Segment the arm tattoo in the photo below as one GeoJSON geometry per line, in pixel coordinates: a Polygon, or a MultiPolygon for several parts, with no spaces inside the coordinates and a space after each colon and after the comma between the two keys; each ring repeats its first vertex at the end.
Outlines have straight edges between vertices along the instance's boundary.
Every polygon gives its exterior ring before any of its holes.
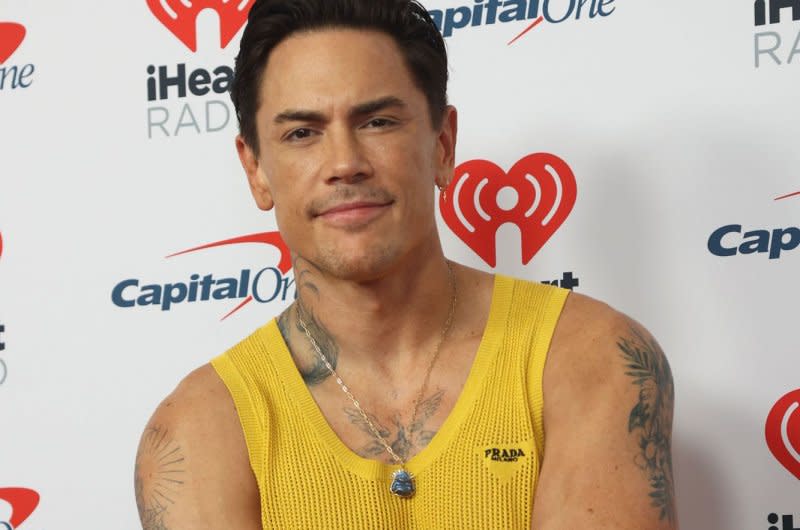
{"type": "Polygon", "coordinates": [[[654,339],[646,337],[639,329],[631,328],[632,336],[628,338],[621,338],[617,344],[622,351],[627,370],[625,374],[633,378],[633,384],[639,387],[638,401],[629,413],[628,428],[629,433],[635,433],[639,438],[638,444],[641,452],[635,458],[636,465],[646,472],[651,490],[649,494],[652,506],[659,510],[659,520],[666,520],[672,523],[676,520],[671,452],[671,434],[674,398],[674,387],[670,367],[660,347],[654,339]]]}
{"type": "Polygon", "coordinates": [[[171,437],[167,429],[160,426],[148,427],[142,437],[136,457],[134,482],[136,501],[143,530],[169,530],[164,521],[164,517],[170,506],[174,505],[185,479],[185,459],[181,448],[171,437]]]}
{"type": "MultiPolygon", "coordinates": [[[[408,459],[417,447],[419,451],[428,445],[437,431],[425,429],[425,424],[437,411],[444,395],[444,390],[440,389],[431,396],[421,402],[418,412],[418,416],[413,424],[404,425],[399,415],[395,416],[392,421],[396,428],[396,433],[391,441],[392,431],[386,427],[373,415],[369,415],[370,419],[398,456],[404,459],[408,459]]],[[[367,424],[355,408],[344,408],[345,412],[351,422],[368,435],[371,439],[358,453],[365,457],[374,458],[384,455],[388,458],[386,462],[395,463],[389,457],[384,446],[377,440],[367,424]]]]}

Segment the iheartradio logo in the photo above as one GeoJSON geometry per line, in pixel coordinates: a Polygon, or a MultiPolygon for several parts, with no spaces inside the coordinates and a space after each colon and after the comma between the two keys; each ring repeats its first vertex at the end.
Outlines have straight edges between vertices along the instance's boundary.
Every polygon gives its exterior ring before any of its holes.
{"type": "Polygon", "coordinates": [[[5,501],[11,506],[11,512],[10,519],[6,522],[0,520],[0,529],[10,528],[12,530],[17,528],[25,522],[34,511],[39,504],[40,496],[36,491],[25,488],[0,488],[0,500],[5,501]]]}
{"type": "Polygon", "coordinates": [[[255,0],[147,0],[147,4],[151,11],[162,24],[168,29],[188,48],[193,52],[197,52],[197,38],[196,19],[200,12],[206,9],[213,9],[217,14],[220,21],[221,48],[225,48],[231,41],[247,21],[249,10],[255,0]]]}
{"type": "Polygon", "coordinates": [[[4,64],[19,47],[25,38],[26,32],[26,28],[21,24],[10,22],[0,22],[0,64],[4,64]]]}
{"type": "Polygon", "coordinates": [[[523,265],[529,263],[571,213],[577,197],[577,186],[573,172],[563,159],[548,153],[536,153],[527,156],[515,163],[507,172],[492,162],[485,160],[474,160],[463,163],[456,168],[455,176],[446,193],[440,196],[440,208],[444,219],[453,232],[457,235],[491,267],[496,267],[496,232],[505,223],[514,223],[520,229],[523,265]]]}
{"type": "Polygon", "coordinates": [[[770,412],[766,421],[765,432],[768,447],[777,460],[791,473],[800,480],[800,389],[791,392],[779,399],[770,412]]]}

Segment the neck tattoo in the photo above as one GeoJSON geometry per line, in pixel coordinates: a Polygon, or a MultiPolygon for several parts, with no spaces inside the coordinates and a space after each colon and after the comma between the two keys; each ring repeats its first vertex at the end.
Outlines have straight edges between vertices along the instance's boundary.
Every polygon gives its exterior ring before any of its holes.
{"type": "MultiPolygon", "coordinates": [[[[320,359],[342,390],[350,400],[366,424],[373,435],[385,449],[392,459],[401,468],[393,473],[390,492],[395,495],[402,498],[410,498],[416,493],[414,478],[406,469],[406,460],[398,455],[387,441],[380,433],[349,388],[343,381],[320,348],[310,332],[298,309],[297,314],[298,321],[308,340],[320,359]]],[[[423,399],[433,367],[440,353],[441,347],[452,325],[457,299],[457,288],[451,264],[447,260],[448,275],[451,291],[451,301],[448,314],[435,349],[430,361],[413,409],[411,425],[415,424],[420,405],[423,399]]]]}

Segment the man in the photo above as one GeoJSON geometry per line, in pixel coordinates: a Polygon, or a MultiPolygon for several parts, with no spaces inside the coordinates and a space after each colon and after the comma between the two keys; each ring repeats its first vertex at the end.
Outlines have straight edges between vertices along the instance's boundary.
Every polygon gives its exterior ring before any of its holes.
{"type": "Polygon", "coordinates": [[[144,529],[373,528],[677,529],[670,452],[673,388],[669,367],[658,345],[641,326],[600,302],[553,287],[483,273],[448,261],[443,254],[434,219],[435,185],[445,195],[454,172],[457,114],[446,101],[447,63],[443,41],[423,8],[411,0],[265,0],[254,3],[241,45],[232,95],[242,127],[236,145],[256,203],[263,210],[274,210],[281,234],[292,253],[298,297],[292,306],[237,346],[189,375],[156,410],[142,437],[134,471],[137,502],[144,529]]]}

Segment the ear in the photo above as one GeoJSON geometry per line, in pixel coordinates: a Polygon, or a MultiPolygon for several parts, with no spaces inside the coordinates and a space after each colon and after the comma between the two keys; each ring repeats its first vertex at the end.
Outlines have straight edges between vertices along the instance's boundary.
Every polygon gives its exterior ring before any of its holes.
{"type": "Polygon", "coordinates": [[[237,135],[236,140],[236,147],[241,164],[247,176],[250,189],[258,207],[262,210],[267,211],[272,209],[274,205],[267,178],[262,169],[257,156],[253,150],[245,141],[241,135],[237,135]]]}
{"type": "Polygon", "coordinates": [[[455,107],[451,106],[447,106],[445,110],[441,126],[437,140],[437,168],[436,185],[443,189],[447,188],[452,180],[454,175],[455,165],[455,152],[457,136],[457,111],[455,107]]]}

